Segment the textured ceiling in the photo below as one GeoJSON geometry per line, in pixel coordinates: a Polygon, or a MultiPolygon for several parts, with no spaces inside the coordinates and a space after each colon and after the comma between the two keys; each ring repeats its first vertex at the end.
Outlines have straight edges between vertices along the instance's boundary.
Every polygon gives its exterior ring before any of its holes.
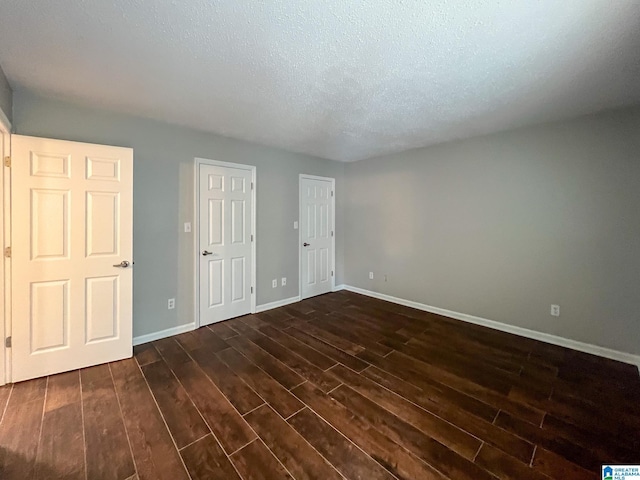
{"type": "Polygon", "coordinates": [[[640,3],[636,0],[460,0],[456,1],[396,0],[247,0],[0,0],[0,63],[14,89],[21,88],[91,106],[106,108],[337,160],[352,161],[450,140],[589,113],[607,108],[640,103],[640,3]]]}

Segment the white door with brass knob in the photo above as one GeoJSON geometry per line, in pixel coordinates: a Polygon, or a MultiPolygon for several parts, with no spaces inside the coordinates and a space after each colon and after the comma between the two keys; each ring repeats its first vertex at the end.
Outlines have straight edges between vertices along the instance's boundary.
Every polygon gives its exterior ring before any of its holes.
{"type": "Polygon", "coordinates": [[[12,346],[11,353],[13,382],[121,359],[132,356],[132,204],[133,150],[124,148],[13,135],[11,175],[12,186],[11,257],[12,285],[12,346]]]}
{"type": "Polygon", "coordinates": [[[198,299],[197,325],[201,326],[247,314],[255,310],[255,295],[253,287],[255,275],[254,208],[255,200],[253,187],[255,180],[255,167],[200,159],[196,159],[198,195],[197,250],[198,259],[197,264],[199,284],[197,291],[198,299]]]}

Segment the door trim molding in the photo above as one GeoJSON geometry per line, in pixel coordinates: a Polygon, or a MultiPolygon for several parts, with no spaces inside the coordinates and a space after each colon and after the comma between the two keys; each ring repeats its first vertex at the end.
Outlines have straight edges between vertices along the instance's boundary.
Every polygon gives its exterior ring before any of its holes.
{"type": "Polygon", "coordinates": [[[336,232],[335,224],[336,218],[335,200],[337,195],[335,185],[335,178],[331,177],[325,177],[306,174],[299,174],[298,189],[298,244],[299,250],[298,254],[299,274],[299,293],[298,297],[300,300],[304,300],[302,289],[302,231],[300,227],[301,221],[301,211],[302,199],[300,193],[300,187],[302,179],[306,179],[326,181],[330,181],[333,194],[331,198],[332,220],[331,227],[333,234],[331,241],[332,246],[331,265],[331,270],[333,274],[331,277],[331,286],[330,291],[333,291],[335,287],[336,271],[335,264],[336,250],[335,246],[336,232]]]}
{"type": "Polygon", "coordinates": [[[200,300],[199,296],[200,266],[199,258],[200,216],[200,189],[199,185],[200,173],[200,165],[209,165],[247,170],[251,172],[251,179],[253,187],[251,191],[251,226],[253,238],[252,247],[251,284],[253,288],[251,295],[251,313],[256,313],[257,283],[256,269],[257,261],[256,251],[258,238],[256,224],[256,213],[257,209],[256,196],[257,189],[256,166],[195,157],[194,162],[194,183],[194,227],[194,270],[195,274],[194,293],[194,328],[200,328],[200,300]]]}
{"type": "MultiPolygon", "coordinates": [[[[0,324],[0,386],[12,381],[11,350],[5,347],[5,338],[11,334],[11,260],[3,255],[0,264],[0,287],[2,291],[2,320],[0,324]]],[[[6,246],[10,246],[11,234],[11,177],[10,170],[3,166],[3,157],[11,154],[11,123],[0,109],[0,134],[3,138],[3,148],[0,152],[0,159],[2,159],[2,175],[0,175],[0,202],[2,202],[3,225],[2,232],[2,253],[6,246]]]]}

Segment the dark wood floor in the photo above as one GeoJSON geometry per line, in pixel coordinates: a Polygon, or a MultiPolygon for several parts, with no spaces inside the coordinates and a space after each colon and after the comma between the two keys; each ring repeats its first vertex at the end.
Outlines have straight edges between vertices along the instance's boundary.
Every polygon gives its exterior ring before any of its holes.
{"type": "Polygon", "coordinates": [[[635,367],[437,316],[347,292],[337,292],[257,315],[243,317],[135,348],[135,358],[0,388],[0,478],[5,479],[239,479],[469,479],[598,479],[601,463],[640,463],[640,381],[635,367]]]}

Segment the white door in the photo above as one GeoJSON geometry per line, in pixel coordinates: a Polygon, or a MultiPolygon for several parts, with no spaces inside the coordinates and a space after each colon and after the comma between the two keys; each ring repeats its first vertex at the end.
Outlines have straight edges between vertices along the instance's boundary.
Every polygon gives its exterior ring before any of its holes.
{"type": "Polygon", "coordinates": [[[247,314],[252,312],[253,232],[253,214],[252,185],[254,169],[252,167],[242,168],[198,163],[199,199],[198,237],[199,273],[199,325],[201,326],[247,314]]]}
{"type": "Polygon", "coordinates": [[[17,381],[126,358],[132,356],[132,197],[133,153],[132,149],[12,135],[12,182],[12,381],[17,381]]]}
{"type": "Polygon", "coordinates": [[[330,292],[333,286],[334,242],[334,179],[300,175],[300,260],[301,298],[307,298],[325,293],[330,292]]]}

